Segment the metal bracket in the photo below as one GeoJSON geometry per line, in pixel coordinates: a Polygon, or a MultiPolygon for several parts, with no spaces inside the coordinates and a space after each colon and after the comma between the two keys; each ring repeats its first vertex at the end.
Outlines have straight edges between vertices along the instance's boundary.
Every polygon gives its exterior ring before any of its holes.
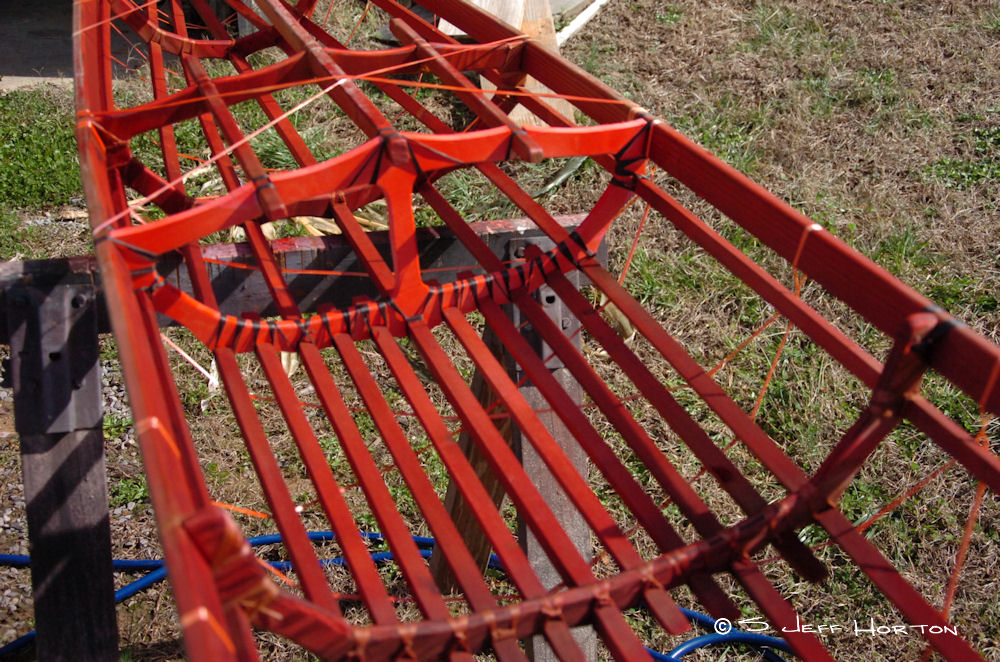
{"type": "MultiPolygon", "coordinates": [[[[579,334],[581,323],[564,305],[553,289],[547,285],[543,285],[532,293],[533,298],[540,304],[546,313],[579,348],[581,342],[579,334]]],[[[564,367],[562,360],[554,354],[551,348],[535,331],[532,325],[524,319],[519,309],[508,305],[507,311],[515,325],[519,327],[523,336],[543,360],[551,372],[564,367]]],[[[556,245],[550,238],[542,236],[534,237],[519,237],[507,243],[505,258],[508,262],[517,262],[525,260],[526,247],[530,245],[538,246],[541,250],[550,250],[556,245]]],[[[566,276],[576,287],[580,286],[580,272],[572,271],[566,276]]]]}

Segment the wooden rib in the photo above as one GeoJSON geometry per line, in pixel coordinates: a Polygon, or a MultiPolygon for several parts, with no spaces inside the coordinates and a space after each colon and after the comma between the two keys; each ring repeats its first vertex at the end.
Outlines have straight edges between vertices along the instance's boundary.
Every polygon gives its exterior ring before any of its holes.
{"type": "MultiPolygon", "coordinates": [[[[459,580],[466,599],[471,607],[478,611],[497,608],[497,603],[486,586],[479,567],[462,541],[462,537],[434,489],[420,461],[357,348],[351,339],[338,336],[334,342],[348,371],[395,462],[397,467],[415,501],[420,508],[439,548],[446,557],[459,580]]],[[[496,650],[502,659],[527,659],[513,640],[495,641],[496,650]]],[[[310,355],[309,360],[316,363],[320,356],[314,346],[306,346],[304,352],[310,355]]],[[[425,579],[431,575],[428,570],[425,579]]],[[[442,614],[446,618],[451,614],[442,614]]]]}
{"type": "MultiPolygon", "coordinates": [[[[511,534],[468,460],[454,442],[449,431],[419,380],[411,364],[399,347],[395,338],[384,327],[374,327],[372,334],[397,382],[410,402],[455,485],[462,495],[504,566],[505,571],[525,599],[536,599],[545,595],[546,590],[539,581],[523,551],[511,534]]],[[[543,631],[561,659],[574,659],[580,652],[565,623],[551,618],[543,631]]]]}
{"type": "MultiPolygon", "coordinates": [[[[505,345],[534,384],[544,395],[615,491],[664,554],[684,546],[684,542],[649,495],[626,468],[589,421],[584,413],[569,399],[565,392],[497,304],[483,299],[480,309],[489,325],[501,336],[505,345]]],[[[722,590],[707,576],[695,575],[690,578],[691,589],[708,610],[718,617],[736,617],[739,611],[722,590]]]]}
{"type": "MultiPolygon", "coordinates": [[[[747,515],[754,515],[761,511],[767,504],[750,482],[726,456],[691,416],[673,397],[666,388],[614,331],[579,291],[560,272],[553,272],[548,282],[583,325],[598,341],[612,359],[629,377],[647,400],[652,404],[704,466],[747,515]]],[[[790,564],[807,580],[815,582],[827,577],[826,569],[794,534],[788,534],[772,541],[776,547],[790,564]]],[[[617,306],[619,300],[611,299],[617,306]]]]}
{"type": "MultiPolygon", "coordinates": [[[[398,619],[385,587],[343,495],[310,425],[298,403],[298,398],[283,369],[276,350],[271,346],[258,344],[257,355],[294,440],[308,474],[316,489],[317,497],[343,551],[347,563],[370,614],[376,623],[396,623],[398,619]]],[[[346,422],[341,422],[337,437],[343,440],[348,433],[346,422]]]]}
{"type": "MultiPolygon", "coordinates": [[[[576,509],[580,512],[600,542],[623,569],[631,569],[642,564],[642,559],[556,441],[546,429],[500,363],[462,314],[451,308],[444,312],[445,319],[492,388],[521,431],[523,438],[528,439],[576,509]]],[[[667,593],[650,586],[646,592],[647,604],[655,616],[670,632],[686,631],[686,620],[667,593]]]]}
{"type": "MultiPolygon", "coordinates": [[[[500,436],[489,417],[427,327],[420,323],[412,323],[409,327],[409,334],[435,378],[456,411],[475,432],[474,437],[486,455],[497,475],[554,566],[567,584],[574,586],[594,584],[596,580],[589,566],[576,549],[539,493],[531,484],[513,453],[500,436]]],[[[633,659],[646,653],[620,612],[612,606],[599,604],[594,607],[595,626],[613,655],[623,659],[633,659]]]]}

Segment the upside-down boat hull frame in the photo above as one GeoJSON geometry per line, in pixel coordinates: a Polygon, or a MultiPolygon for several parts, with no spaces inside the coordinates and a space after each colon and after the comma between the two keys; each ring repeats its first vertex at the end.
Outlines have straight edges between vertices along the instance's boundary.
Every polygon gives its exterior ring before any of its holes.
{"type": "MultiPolygon", "coordinates": [[[[1000,490],[1000,460],[915,391],[924,370],[934,369],[993,415],[1000,415],[1000,350],[758,185],[589,75],[471,6],[455,0],[421,2],[480,43],[502,46],[464,55],[460,66],[479,67],[522,94],[514,71],[533,76],[595,122],[597,127],[577,128],[537,97],[515,97],[553,128],[515,128],[472,93],[458,92],[488,128],[457,136],[397,133],[349,80],[328,92],[369,138],[367,143],[331,161],[254,179],[252,156],[232,148],[248,179],[215,202],[192,205],[178,185],[164,185],[134,164],[126,143],[132,135],[210,113],[226,133],[226,105],[255,97],[255,86],[334,81],[419,59],[443,78],[456,44],[391,0],[374,3],[406,24],[413,45],[368,59],[321,43],[310,22],[290,19],[296,10],[308,15],[314,3],[258,2],[272,28],[256,17],[257,33],[237,40],[197,40],[159,30],[143,10],[124,0],[80,0],[74,7],[79,147],[83,177],[107,297],[187,649],[193,659],[224,660],[253,654],[251,625],[283,634],[324,658],[459,657],[491,645],[507,660],[519,656],[508,643],[542,632],[563,658],[575,655],[567,627],[592,622],[615,657],[631,659],[640,651],[620,612],[640,600],[657,606],[664,626],[682,628],[665,589],[687,583],[718,617],[731,608],[706,577],[731,572],[773,622],[793,622],[795,612],[748,557],[770,543],[803,575],[823,576],[810,552],[794,543],[794,531],[813,521],[823,527],[911,623],[943,626],[925,638],[949,660],[980,659],[975,651],[834,506],[840,491],[875,446],[901,419],[908,419],[994,492],[1000,490]],[[356,560],[356,579],[376,624],[351,627],[323,585],[296,514],[278,486],[282,482],[236,366],[236,353],[256,353],[336,528],[350,529],[318,457],[310,446],[308,424],[294,412],[295,394],[276,372],[277,351],[298,351],[359,478],[371,471],[335,415],[343,406],[318,351],[334,346],[373,410],[382,406],[351,343],[366,337],[378,345],[431,436],[445,434],[396,348],[395,338],[409,336],[461,418],[481,437],[501,477],[519,471],[428,330],[446,323],[476,359],[480,347],[463,318],[472,309],[482,312],[639,519],[655,530],[658,515],[625,475],[617,474],[605,446],[504,322],[500,304],[518,305],[660,480],[699,525],[698,500],[628,416],[615,414],[616,400],[588,363],[547,324],[529,295],[544,284],[554,288],[594,338],[619,357],[621,366],[749,515],[728,529],[706,519],[699,528],[702,540],[686,545],[660,530],[661,556],[643,562],[613,537],[603,541],[622,567],[621,574],[598,583],[580,555],[557,549],[565,538],[558,526],[543,540],[570,587],[548,595],[501,531],[484,527],[524,598],[513,605],[491,607],[460,549],[450,561],[467,593],[485,607],[455,619],[442,606],[400,534],[388,533],[426,618],[421,624],[394,624],[371,568],[356,560]],[[616,213],[636,194],[766,300],[873,391],[872,403],[816,473],[807,476],[596,261],[593,252],[616,213]],[[267,322],[223,316],[212,305],[211,285],[198,270],[198,238],[241,223],[251,229],[261,221],[307,212],[337,218],[363,257],[385,298],[302,318],[276,275],[271,281],[282,319],[267,322]],[[237,527],[211,501],[156,324],[157,311],[181,321],[214,353],[262,485],[299,572],[305,598],[280,589],[254,559],[237,527]],[[675,410],[673,399],[563,279],[577,269],[607,295],[788,491],[785,499],[769,504],[739,479],[737,469],[675,410]],[[884,366],[645,176],[651,164],[668,173],[897,342],[884,366]],[[436,176],[470,165],[482,169],[558,246],[507,268],[467,232],[432,185],[436,176]],[[614,182],[578,230],[570,234],[494,166],[512,156],[531,159],[587,154],[613,174],[614,182]],[[187,91],[165,95],[139,109],[114,109],[108,45],[113,13],[149,42],[153,61],[165,52],[178,56],[193,81],[187,91]],[[423,282],[414,245],[409,197],[420,191],[489,273],[442,287],[423,282]],[[394,271],[371,255],[343,212],[378,196],[389,201],[394,271]],[[242,56],[269,40],[290,52],[289,60],[263,71],[212,81],[200,76],[199,58],[242,56]],[[181,249],[201,294],[191,298],[159,280],[151,266],[157,254],[181,249]],[[131,226],[126,188],[132,187],[170,212],[162,221],[131,226]]],[[[533,441],[593,527],[606,517],[543,433],[532,430],[533,441]]],[[[435,448],[483,522],[503,523],[475,499],[482,492],[455,451],[443,443],[435,448]]],[[[505,484],[538,534],[555,523],[530,487],[505,484]]],[[[533,420],[496,364],[485,358],[478,365],[515,417],[533,420]]],[[[430,494],[421,503],[447,548],[463,545],[430,494]]],[[[805,632],[787,636],[795,652],[808,659],[828,659],[823,643],[805,632]]],[[[400,439],[393,452],[402,472],[419,470],[400,439]]],[[[365,490],[378,513],[392,507],[371,483],[365,490]]],[[[414,472],[405,476],[417,496],[423,484],[414,472]]],[[[268,270],[266,247],[260,246],[261,269],[268,270]]],[[[432,132],[449,128],[430,117],[432,132]]]]}

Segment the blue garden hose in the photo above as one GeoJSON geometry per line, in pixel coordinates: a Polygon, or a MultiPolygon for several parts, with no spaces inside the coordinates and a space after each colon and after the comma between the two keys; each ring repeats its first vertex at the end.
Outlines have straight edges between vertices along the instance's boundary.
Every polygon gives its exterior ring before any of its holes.
{"type": "Polygon", "coordinates": [[[769,662],[786,662],[773,650],[780,650],[788,653],[792,652],[787,643],[782,639],[754,633],[733,630],[725,634],[711,633],[700,636],[683,643],[666,654],[661,653],[647,649],[657,662],[678,662],[685,656],[701,648],[718,645],[741,644],[754,648],[763,654],[765,660],[769,662]]]}
{"type": "Polygon", "coordinates": [[[793,654],[789,646],[783,639],[732,629],[725,634],[720,634],[715,631],[717,621],[712,617],[702,613],[681,607],[681,611],[690,621],[707,629],[712,632],[687,641],[665,654],[646,648],[656,662],[677,662],[687,655],[701,648],[720,645],[737,644],[748,646],[761,652],[767,662],[786,662],[783,658],[773,651],[777,650],[793,654]]]}
{"type": "MultiPolygon", "coordinates": [[[[164,561],[158,559],[134,560],[114,559],[112,563],[113,569],[121,571],[131,571],[148,570],[147,574],[115,591],[114,597],[117,604],[167,577],[164,561]]],[[[33,630],[0,648],[0,659],[28,645],[35,639],[36,631],[33,630]]],[[[12,567],[29,567],[31,558],[26,555],[0,554],[0,565],[12,567]]],[[[278,533],[248,538],[248,543],[254,547],[280,543],[282,539],[278,533]]],[[[435,543],[433,538],[413,536],[414,543],[420,548],[421,557],[428,558],[435,543]]],[[[335,536],[332,531],[308,532],[309,539],[315,542],[335,540],[335,536]]],[[[375,563],[393,561],[392,552],[376,552],[370,556],[375,563]]],[[[273,568],[282,572],[292,570],[292,563],[287,561],[267,562],[273,568]]],[[[360,532],[363,538],[375,542],[385,541],[384,535],[374,532],[360,532]]],[[[344,558],[320,559],[323,565],[345,566],[345,559],[344,558]]],[[[503,567],[496,555],[492,553],[489,560],[489,567],[502,571],[503,567]]]]}
{"type": "MultiPolygon", "coordinates": [[[[116,590],[114,594],[115,604],[119,603],[167,577],[167,572],[162,560],[116,560],[112,561],[114,569],[132,571],[150,569],[148,573],[116,590]]],[[[33,630],[0,648],[0,659],[30,644],[35,638],[37,632],[33,630]]],[[[19,555],[0,554],[0,564],[16,567],[27,567],[30,562],[29,556],[19,555]]]]}
{"type": "MultiPolygon", "coordinates": [[[[786,662],[773,651],[793,652],[784,640],[755,633],[744,632],[734,629],[724,634],[712,633],[699,636],[684,643],[665,654],[646,648],[656,662],[678,662],[685,656],[703,647],[734,644],[745,645],[760,651],[768,662],[786,662]]],[[[119,603],[165,578],[167,573],[163,560],[129,560],[115,559],[112,563],[114,570],[126,571],[149,570],[147,574],[115,591],[115,604],[119,603]]],[[[0,648],[0,659],[29,644],[35,639],[36,632],[32,631],[0,648]]],[[[682,613],[692,622],[708,629],[715,629],[716,619],[696,611],[681,608],[682,613]]],[[[15,567],[27,567],[30,563],[30,557],[23,555],[0,554],[0,565],[15,567]]],[[[253,547],[280,543],[282,539],[278,533],[248,538],[248,543],[253,547]]],[[[432,538],[412,536],[424,559],[429,557],[436,541],[432,538]]],[[[309,539],[313,541],[333,541],[335,537],[332,531],[308,532],[309,539]]],[[[371,556],[375,563],[393,561],[392,552],[375,552],[371,556]]],[[[292,563],[287,561],[267,562],[273,568],[280,571],[292,570],[292,563]]],[[[362,537],[373,542],[384,542],[384,535],[373,532],[360,532],[362,537]]],[[[489,567],[503,572],[503,567],[496,555],[491,553],[489,567]]],[[[340,557],[320,560],[323,565],[345,565],[345,560],[340,557]]]]}

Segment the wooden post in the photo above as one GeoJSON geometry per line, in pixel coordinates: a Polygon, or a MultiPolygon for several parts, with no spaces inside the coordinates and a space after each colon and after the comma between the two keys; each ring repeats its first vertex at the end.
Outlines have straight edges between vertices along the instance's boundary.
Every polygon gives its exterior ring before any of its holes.
{"type": "Polygon", "coordinates": [[[27,280],[11,285],[6,292],[7,325],[11,349],[11,375],[14,392],[15,426],[20,438],[23,477],[31,554],[31,569],[37,637],[35,646],[39,660],[119,660],[103,438],[96,304],[93,283],[42,285],[27,280]]]}
{"type": "MultiPolygon", "coordinates": [[[[524,13],[525,0],[469,0],[470,3],[486,11],[516,29],[520,29],[524,13]]],[[[446,21],[442,20],[438,26],[441,31],[451,36],[463,36],[464,32],[459,28],[446,21]]]]}
{"type": "MultiPolygon", "coordinates": [[[[485,570],[492,549],[479,524],[456,487],[452,482],[447,492],[444,504],[469,550],[481,569],[485,570]]],[[[486,458],[466,429],[459,436],[459,446],[468,459],[479,480],[485,488],[495,506],[499,508],[505,495],[502,486],[495,476],[486,458]]],[[[430,561],[430,570],[443,594],[451,594],[458,590],[458,584],[439,549],[435,548],[430,561]]],[[[497,401],[496,395],[478,369],[474,374],[471,386],[479,402],[488,407],[497,401]]],[[[509,359],[496,335],[487,327],[483,334],[483,341],[493,354],[504,364],[509,366],[509,359]]],[[[503,439],[512,445],[514,432],[510,417],[493,419],[495,424],[503,439]]],[[[490,412],[499,416],[506,412],[501,405],[490,412]]]]}
{"type": "MultiPolygon", "coordinates": [[[[570,539],[587,561],[592,557],[591,531],[584,518],[569,500],[531,444],[522,442],[523,432],[515,427],[512,436],[512,444],[527,474],[553,512],[570,539]]],[[[529,380],[518,390],[537,413],[538,418],[567,455],[579,473],[586,479],[590,469],[588,456],[540,392],[529,380]]],[[[532,294],[542,308],[572,340],[577,349],[581,348],[580,321],[569,311],[551,288],[544,284],[532,294]]],[[[540,544],[521,519],[518,523],[519,540],[543,586],[551,589],[563,580],[540,544]]],[[[570,372],[552,353],[529,324],[521,331],[540,357],[549,359],[547,364],[553,376],[578,406],[583,405],[583,391],[570,372]]],[[[542,636],[535,636],[527,643],[526,652],[533,662],[555,662],[559,659],[542,636]]],[[[573,633],[587,660],[597,660],[597,638],[590,625],[575,628],[573,633]]],[[[523,255],[523,247],[529,243],[542,243],[544,249],[551,246],[551,241],[525,238],[511,242],[513,256],[523,255]]],[[[580,272],[574,271],[566,275],[576,287],[580,287],[580,272]]],[[[524,378],[524,374],[515,370],[511,376],[518,382],[524,378]]],[[[516,309],[511,309],[515,325],[521,325],[516,309]]]]}
{"type": "MultiPolygon", "coordinates": [[[[558,44],[554,25],[550,0],[470,0],[471,3],[492,14],[538,42],[549,50],[558,53],[558,44]]],[[[519,125],[546,125],[539,118],[519,104],[510,113],[511,119],[519,125]]],[[[557,111],[571,120],[574,119],[573,107],[567,100],[549,97],[544,100],[557,111]]],[[[524,83],[525,88],[534,93],[541,94],[552,93],[548,88],[529,76],[524,83]]],[[[440,29],[447,34],[460,35],[462,31],[449,23],[442,22],[440,29]]],[[[480,84],[483,89],[495,89],[494,85],[484,77],[480,77],[480,84]]]]}
{"type": "MultiPolygon", "coordinates": [[[[522,432],[507,418],[497,420],[498,429],[518,455],[527,474],[585,559],[590,559],[592,552],[590,530],[582,516],[570,502],[530,443],[521,444],[522,432]]],[[[540,421],[564,450],[583,477],[589,474],[589,461],[585,453],[539,391],[529,381],[518,390],[537,413],[540,421]]],[[[445,505],[475,560],[485,570],[491,549],[477,522],[452,483],[445,497],[445,505]]],[[[550,588],[560,583],[561,578],[533,534],[519,521],[519,539],[534,570],[545,587],[550,588]]],[[[463,431],[459,443],[497,508],[505,497],[502,487],[475,443],[463,431]]],[[[579,322],[569,311],[564,310],[561,301],[546,285],[533,294],[544,309],[568,335],[575,335],[574,342],[580,347],[579,322]]],[[[436,549],[430,563],[432,573],[443,593],[451,593],[458,587],[442,555],[436,549]]],[[[516,383],[521,377],[515,363],[488,327],[483,332],[484,343],[509,371],[516,383]]],[[[553,375],[578,405],[583,403],[583,392],[568,370],[557,361],[549,361],[553,375]]],[[[552,241],[544,237],[522,237],[509,241],[504,252],[507,260],[523,259],[525,245],[532,243],[552,248],[552,241]]],[[[528,656],[536,662],[554,662],[557,658],[542,636],[535,636],[527,645],[528,656]]],[[[590,625],[574,629],[574,635],[589,661],[597,657],[596,635],[590,625]]],[[[480,402],[489,406],[497,397],[477,370],[473,377],[472,387],[480,402]]],[[[548,358],[548,348],[528,326],[521,332],[542,358],[548,358]]],[[[505,307],[515,326],[520,326],[521,321],[515,308],[505,307]]],[[[579,272],[573,272],[568,277],[579,287],[579,272]]]]}
{"type": "MultiPolygon", "coordinates": [[[[527,0],[520,30],[549,50],[558,53],[559,51],[551,7],[549,0],[527,0]]],[[[546,124],[523,106],[519,105],[511,112],[511,118],[519,124],[540,125],[546,124]]],[[[569,119],[574,121],[574,113],[572,105],[565,99],[549,97],[542,99],[555,110],[569,119]]],[[[551,94],[551,90],[529,75],[525,82],[525,88],[529,91],[536,94],[551,94]]]]}

